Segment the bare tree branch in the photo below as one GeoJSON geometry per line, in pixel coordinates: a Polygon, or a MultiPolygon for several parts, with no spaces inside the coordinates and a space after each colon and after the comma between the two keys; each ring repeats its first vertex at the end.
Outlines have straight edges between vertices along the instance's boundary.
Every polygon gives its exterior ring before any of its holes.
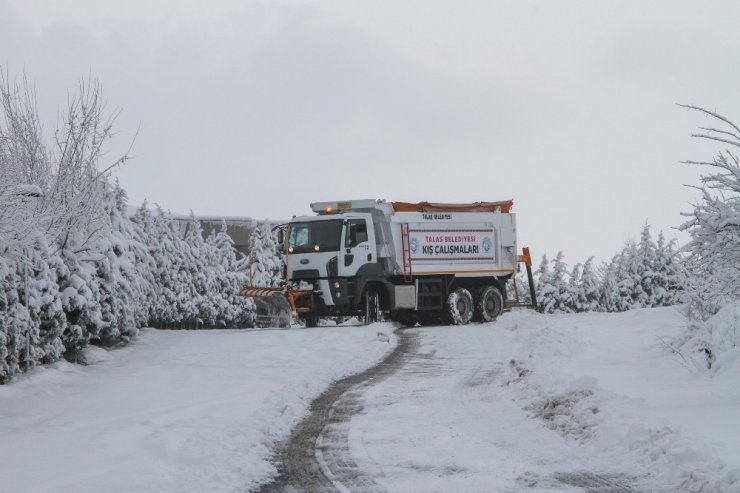
{"type": "Polygon", "coordinates": [[[678,106],[691,110],[699,111],[708,115],[716,118],[726,123],[736,130],[736,131],[740,133],[740,128],[727,118],[714,112],[708,110],[704,108],[698,106],[687,104],[683,104],[677,103],[678,106]]]}

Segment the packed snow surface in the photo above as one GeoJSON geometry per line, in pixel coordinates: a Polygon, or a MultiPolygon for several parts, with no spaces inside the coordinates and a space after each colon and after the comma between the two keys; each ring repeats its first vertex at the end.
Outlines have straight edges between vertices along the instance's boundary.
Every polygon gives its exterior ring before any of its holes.
{"type": "Polygon", "coordinates": [[[530,312],[507,313],[492,324],[417,328],[420,347],[401,371],[366,391],[361,400],[362,412],[351,418],[349,444],[355,462],[389,492],[492,491],[501,492],[538,491],[740,492],[740,363],[729,360],[721,372],[711,373],[697,369],[669,351],[663,342],[680,331],[684,322],[675,307],[637,310],[616,314],[542,315],[530,312]]]}
{"type": "MultiPolygon", "coordinates": [[[[713,371],[701,370],[668,349],[665,343],[681,331],[684,323],[677,308],[658,308],[612,314],[542,315],[527,311],[507,313],[494,323],[412,329],[417,343],[399,371],[368,387],[358,396],[358,412],[349,421],[349,452],[359,467],[383,489],[401,492],[555,492],[597,491],[642,492],[740,492],[740,350],[728,352],[713,371]]],[[[0,389],[0,491],[19,492],[173,492],[246,491],[275,474],[270,453],[305,413],[311,400],[342,376],[368,368],[396,344],[390,323],[365,327],[323,327],[308,330],[218,331],[144,331],[131,347],[109,352],[98,350],[88,355],[96,362],[86,367],[62,363],[35,371],[0,389]]]]}
{"type": "Polygon", "coordinates": [[[110,352],[98,349],[87,355],[94,363],[86,367],[61,362],[21,377],[16,382],[0,387],[0,492],[217,492],[244,491],[275,473],[270,457],[276,443],[288,437],[291,427],[307,412],[308,404],[336,379],[368,368],[396,344],[390,323],[364,327],[321,327],[316,329],[179,331],[144,330],[131,346],[110,352]]]}

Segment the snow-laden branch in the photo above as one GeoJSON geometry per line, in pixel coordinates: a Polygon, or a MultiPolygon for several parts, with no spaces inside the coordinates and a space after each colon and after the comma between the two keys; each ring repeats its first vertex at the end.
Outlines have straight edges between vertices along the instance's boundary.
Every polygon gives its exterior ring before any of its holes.
{"type": "Polygon", "coordinates": [[[100,83],[94,79],[81,81],[77,93],[69,96],[58,127],[53,133],[52,144],[47,143],[37,109],[35,90],[25,75],[19,80],[11,80],[7,70],[0,72],[0,102],[4,117],[0,124],[0,180],[4,185],[0,193],[0,246],[20,252],[37,241],[39,233],[52,245],[60,249],[72,247],[78,250],[94,239],[101,225],[103,211],[102,204],[106,176],[112,169],[125,163],[130,157],[131,147],[109,165],[100,167],[106,143],[113,136],[113,126],[121,110],[107,111],[100,83]],[[28,187],[36,187],[38,193],[26,194],[28,187]]]}

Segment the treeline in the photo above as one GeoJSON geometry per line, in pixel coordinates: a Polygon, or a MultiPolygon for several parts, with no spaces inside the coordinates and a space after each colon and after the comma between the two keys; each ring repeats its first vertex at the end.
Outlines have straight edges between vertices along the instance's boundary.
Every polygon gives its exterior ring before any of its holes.
{"type": "MultiPolygon", "coordinates": [[[[90,344],[108,347],[126,344],[144,326],[180,328],[237,328],[254,326],[256,305],[252,299],[235,296],[249,280],[248,258],[239,258],[225,226],[204,238],[200,224],[193,216],[186,220],[176,220],[159,208],[152,211],[144,205],[131,217],[127,217],[126,196],[120,186],[102,183],[105,188],[103,207],[107,220],[94,239],[81,249],[60,248],[39,236],[16,257],[6,247],[0,256],[0,383],[7,382],[17,373],[38,364],[48,364],[63,357],[70,361],[84,363],[85,348],[90,344]]],[[[254,285],[273,286],[280,278],[280,262],[268,222],[255,226],[254,261],[251,266],[254,285]]]]}
{"type": "MultiPolygon", "coordinates": [[[[124,189],[110,181],[107,171],[129,159],[126,154],[107,166],[100,165],[104,143],[111,138],[113,117],[104,115],[101,91],[96,83],[82,83],[78,94],[70,99],[61,125],[49,143],[38,120],[33,92],[28,82],[12,83],[0,76],[0,95],[4,119],[0,123],[0,308],[0,384],[8,381],[16,374],[38,364],[47,364],[63,358],[83,364],[87,345],[111,346],[128,343],[140,327],[151,325],[182,327],[250,327],[255,321],[255,301],[235,295],[250,277],[246,258],[239,258],[225,227],[204,239],[199,222],[192,215],[188,220],[174,219],[157,207],[153,212],[144,205],[129,218],[124,189]]],[[[254,280],[264,286],[276,282],[280,269],[268,223],[255,227],[254,280]]]]}
{"type": "MultiPolygon", "coordinates": [[[[680,303],[687,322],[684,333],[671,341],[664,340],[667,349],[679,355],[682,362],[695,368],[713,368],[725,358],[730,362],[740,351],[740,216],[740,157],[737,150],[740,146],[740,126],[720,114],[695,106],[682,106],[711,119],[713,126],[701,127],[692,137],[714,142],[725,147],[710,160],[692,160],[683,163],[701,167],[700,186],[692,186],[702,193],[692,211],[682,214],[688,219],[678,228],[689,233],[691,241],[678,250],[673,242],[666,242],[661,232],[656,243],[652,242],[649,225],[644,226],[639,243],[629,242],[609,262],[596,267],[592,258],[568,271],[562,251],[551,263],[544,255],[535,276],[539,310],[548,313],[565,313],[594,311],[617,312],[638,308],[666,306],[680,303]]],[[[519,297],[529,303],[527,283],[519,274],[517,279],[519,297]]]]}
{"type": "MultiPolygon", "coordinates": [[[[680,302],[682,289],[682,259],[678,254],[674,241],[666,242],[663,233],[659,233],[657,244],[652,240],[650,226],[645,224],[638,243],[630,241],[607,263],[594,266],[594,256],[568,270],[563,252],[559,252],[552,262],[544,255],[534,275],[538,307],[543,313],[573,313],[597,311],[602,312],[619,312],[637,308],[644,308],[675,305],[680,302]]],[[[519,296],[525,301],[530,303],[528,282],[517,275],[519,296]]]]}

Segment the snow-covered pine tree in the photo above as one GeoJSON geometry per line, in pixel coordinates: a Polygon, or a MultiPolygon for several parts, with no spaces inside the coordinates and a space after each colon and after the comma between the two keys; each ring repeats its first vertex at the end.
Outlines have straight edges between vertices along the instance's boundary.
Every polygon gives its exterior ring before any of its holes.
{"type": "Polygon", "coordinates": [[[633,295],[634,300],[632,304],[636,307],[650,307],[655,306],[655,268],[657,253],[655,244],[652,240],[649,223],[648,225],[647,220],[641,232],[641,237],[636,249],[634,261],[635,291],[633,295]]]}
{"type": "Polygon", "coordinates": [[[637,245],[632,241],[627,241],[619,257],[616,274],[617,284],[617,291],[615,311],[619,312],[641,307],[640,300],[644,298],[641,282],[640,268],[640,260],[637,253],[637,245]]]}
{"type": "Polygon", "coordinates": [[[565,292],[563,294],[563,306],[570,312],[580,312],[585,304],[585,293],[583,292],[582,279],[582,264],[577,263],[570,272],[565,292]]]}
{"type": "Polygon", "coordinates": [[[680,262],[680,257],[675,247],[675,240],[666,242],[662,230],[659,234],[656,249],[656,255],[654,267],[654,295],[653,306],[670,306],[678,303],[680,299],[681,287],[681,279],[682,266],[680,262]]]}
{"type": "Polygon", "coordinates": [[[622,258],[622,254],[620,253],[613,256],[609,263],[601,266],[601,283],[599,307],[599,311],[610,312],[615,312],[619,311],[619,286],[620,266],[622,258]]]}
{"type": "Polygon", "coordinates": [[[546,312],[545,296],[550,296],[551,291],[554,289],[552,285],[550,268],[549,267],[549,261],[546,254],[543,254],[542,259],[537,269],[534,274],[536,288],[538,307],[537,307],[540,312],[546,312]]]}
{"type": "Polygon", "coordinates": [[[282,270],[280,260],[280,255],[278,246],[271,232],[271,223],[267,220],[255,225],[251,237],[250,264],[250,277],[252,286],[267,287],[274,287],[279,285],[281,278],[282,270]]]}
{"type": "Polygon", "coordinates": [[[566,312],[570,309],[563,302],[568,287],[566,278],[567,274],[567,266],[564,261],[564,255],[559,251],[553,263],[552,272],[549,272],[549,266],[545,255],[538,271],[538,289],[537,293],[539,309],[545,313],[566,312]]]}
{"type": "Polygon", "coordinates": [[[554,307],[554,311],[563,312],[567,313],[571,311],[567,298],[568,298],[568,277],[567,264],[565,263],[563,251],[559,251],[555,259],[553,265],[552,280],[557,293],[553,298],[555,302],[554,307]]]}
{"type": "Polygon", "coordinates": [[[239,290],[247,284],[247,259],[243,257],[239,258],[232,239],[228,234],[226,225],[224,221],[218,233],[212,232],[208,239],[208,243],[212,245],[216,252],[214,269],[218,274],[216,281],[216,290],[220,299],[219,304],[218,325],[225,327],[249,327],[254,325],[255,304],[254,299],[237,296],[239,290]]]}
{"type": "Polygon", "coordinates": [[[584,312],[597,311],[599,306],[600,292],[600,281],[597,273],[593,265],[594,257],[590,257],[583,265],[580,282],[579,301],[578,310],[584,312]]]}
{"type": "Polygon", "coordinates": [[[0,257],[0,384],[10,381],[18,369],[19,359],[19,343],[26,328],[19,324],[19,320],[12,313],[18,300],[18,295],[16,289],[17,282],[16,267],[10,260],[0,257]]]}
{"type": "Polygon", "coordinates": [[[181,292],[179,297],[185,306],[189,316],[186,320],[203,324],[216,320],[216,309],[214,301],[212,284],[213,278],[208,269],[210,251],[205,241],[200,223],[191,211],[182,237],[186,256],[180,270],[181,292]]]}
{"type": "Polygon", "coordinates": [[[48,248],[45,244],[37,244],[29,260],[28,301],[27,307],[32,321],[38,328],[38,340],[34,343],[36,347],[33,356],[34,363],[48,364],[60,359],[64,352],[64,345],[62,341],[62,336],[67,326],[67,320],[63,308],[58,283],[56,268],[62,263],[60,258],[54,254],[50,254],[48,248]]]}
{"type": "Polygon", "coordinates": [[[150,322],[156,324],[178,323],[183,320],[183,314],[179,306],[181,302],[179,298],[180,287],[179,274],[179,265],[183,260],[184,253],[181,249],[183,244],[179,237],[175,222],[168,218],[160,206],[157,206],[154,214],[148,211],[146,201],[137,211],[134,216],[134,220],[140,228],[143,236],[143,240],[152,258],[152,273],[154,292],[154,298],[150,304],[148,317],[150,322]]]}
{"type": "Polygon", "coordinates": [[[99,345],[108,346],[129,341],[140,327],[147,323],[149,310],[148,305],[154,293],[151,272],[153,260],[146,247],[137,235],[137,230],[127,215],[127,193],[116,183],[105,187],[104,208],[107,215],[107,220],[104,226],[105,232],[95,244],[95,248],[88,257],[88,261],[95,264],[100,292],[101,313],[104,324],[102,329],[92,342],[99,345]]]}
{"type": "Polygon", "coordinates": [[[88,262],[81,261],[78,255],[69,250],[60,251],[62,262],[55,268],[64,312],[67,319],[67,326],[62,335],[62,341],[65,347],[64,358],[72,362],[84,362],[84,351],[90,340],[97,339],[106,324],[101,314],[100,291],[95,266],[88,262]]]}

